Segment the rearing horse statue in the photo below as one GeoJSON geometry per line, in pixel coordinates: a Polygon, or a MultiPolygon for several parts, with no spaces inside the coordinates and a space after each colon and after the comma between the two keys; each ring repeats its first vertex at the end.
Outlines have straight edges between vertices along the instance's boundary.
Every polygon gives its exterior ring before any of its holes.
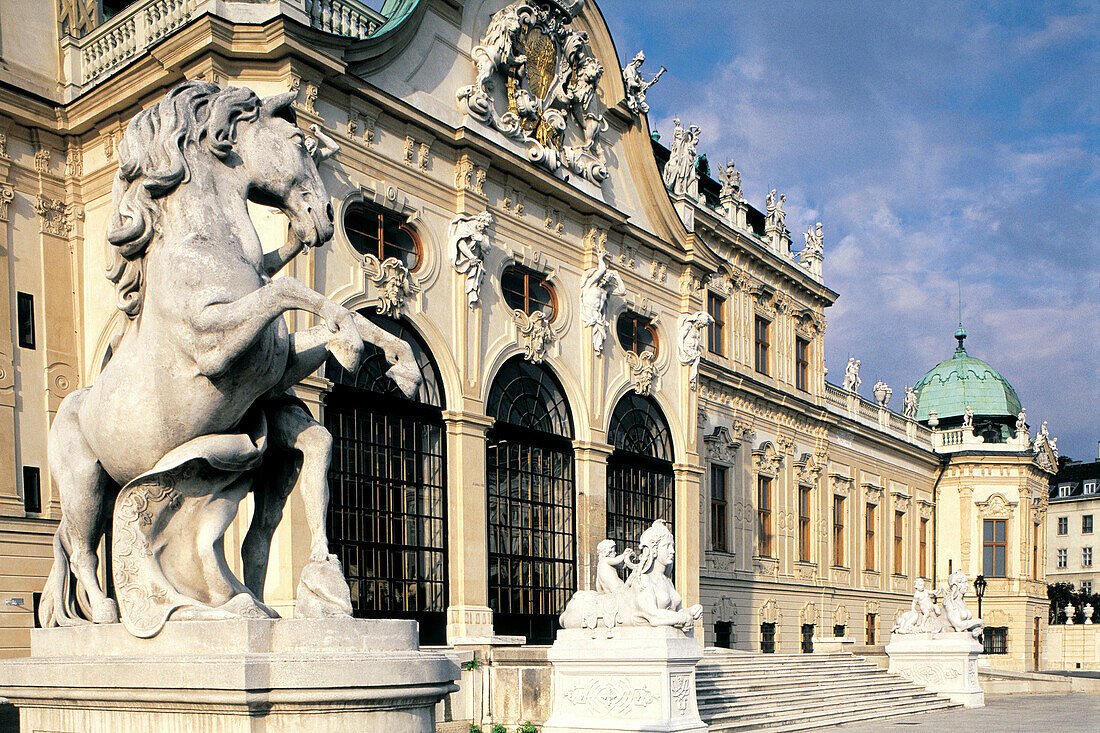
{"type": "Polygon", "coordinates": [[[62,519],[54,541],[55,561],[43,593],[39,616],[43,626],[118,622],[140,637],[157,634],[166,620],[278,616],[262,600],[271,540],[291,488],[300,486],[312,535],[311,554],[298,589],[297,615],[350,615],[350,597],[336,557],[329,555],[325,528],[331,436],[287,390],[320,367],[330,353],[348,370],[356,369],[366,340],[381,348],[392,365],[388,375],[410,396],[420,383],[410,346],[291,277],[272,276],[304,248],[323,245],[333,234],[333,211],[316,165],[332,148],[321,133],[322,145],[296,127],[292,92],[260,100],[251,90],[191,81],[179,85],[131,121],[119,148],[119,169],[113,188],[114,212],[108,225],[109,280],[116,285],[118,309],[126,316],[97,381],[65,398],[50,430],[48,449],[51,473],[59,491],[62,519]],[[278,207],[290,220],[292,233],[286,246],[265,255],[247,209],[247,201],[278,207]],[[222,538],[248,491],[254,492],[256,508],[242,548],[244,583],[228,571],[222,538]],[[113,575],[118,606],[97,580],[97,548],[109,520],[113,522],[113,575]],[[318,315],[323,324],[290,334],[282,315],[294,309],[318,315]]]}

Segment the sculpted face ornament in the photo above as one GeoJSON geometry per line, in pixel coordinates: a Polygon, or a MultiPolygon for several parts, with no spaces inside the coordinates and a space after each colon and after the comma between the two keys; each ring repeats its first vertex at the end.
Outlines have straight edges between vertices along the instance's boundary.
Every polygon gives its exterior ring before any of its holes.
{"type": "Polygon", "coordinates": [[[604,67],[584,50],[589,38],[569,25],[583,7],[583,1],[532,0],[512,3],[493,14],[483,40],[471,53],[477,73],[474,83],[460,88],[457,93],[458,108],[525,147],[527,159],[566,179],[571,172],[599,185],[608,175],[599,136],[608,128],[596,90],[604,67]]]}
{"type": "Polygon", "coordinates": [[[388,374],[406,394],[413,395],[421,378],[409,345],[290,277],[271,277],[306,247],[323,245],[333,234],[333,211],[315,164],[336,149],[318,129],[315,146],[295,124],[292,92],[261,100],[252,91],[189,80],[134,117],[118,149],[119,166],[106,238],[111,245],[108,273],[124,318],[96,384],[73,392],[61,402],[49,436],[49,464],[58,488],[63,517],[54,540],[55,562],[42,594],[39,619],[44,627],[117,622],[141,638],[156,635],[168,619],[208,620],[278,616],[262,599],[271,541],[291,489],[299,485],[313,542],[297,593],[296,617],[351,615],[350,595],[337,558],[329,553],[325,529],[331,437],[288,390],[333,355],[346,370],[356,370],[366,340],[379,346],[392,366],[388,374]],[[247,201],[275,206],[289,217],[294,238],[279,250],[265,254],[248,212],[247,201]],[[227,569],[223,536],[249,491],[255,496],[255,511],[242,547],[243,583],[227,569]],[[108,491],[116,492],[111,551],[118,604],[106,595],[98,580],[98,557],[108,491]],[[318,315],[322,324],[289,335],[282,314],[300,309],[318,315]]]}

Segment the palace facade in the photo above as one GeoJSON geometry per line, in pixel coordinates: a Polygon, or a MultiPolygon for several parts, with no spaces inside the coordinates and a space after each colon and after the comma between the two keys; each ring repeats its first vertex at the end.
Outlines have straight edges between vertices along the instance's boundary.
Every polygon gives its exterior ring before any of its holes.
{"type": "MultiPolygon", "coordinates": [[[[354,0],[63,0],[50,4],[0,0],[0,289],[11,314],[0,326],[0,490],[0,654],[24,654],[61,510],[44,455],[49,422],[65,395],[95,380],[119,318],[114,287],[104,276],[119,143],[132,116],[186,78],[249,87],[262,96],[294,91],[299,126],[317,126],[341,147],[321,168],[338,224],[332,243],[297,257],[284,271],[412,344],[424,381],[414,400],[395,389],[382,353],[372,352],[354,375],[332,362],[296,390],[334,437],[328,529],[360,616],[416,618],[425,644],[470,645],[545,666],[537,648],[553,640],[558,612],[573,591],[592,587],[596,544],[609,537],[625,550],[654,518],[669,520],[677,540],[676,583],[686,602],[705,606],[698,631],[708,644],[764,652],[811,650],[814,637],[851,636],[859,647],[881,647],[920,577],[942,586],[951,567],[990,579],[983,609],[997,634],[995,667],[1033,669],[1046,616],[1044,516],[1052,457],[1015,427],[1019,398],[975,402],[969,389],[1009,384],[954,356],[927,374],[909,416],[825,380],[826,310],[838,297],[825,280],[820,227],[794,248],[775,192],[761,211],[743,198],[736,169],[700,175],[693,128],[677,129],[666,148],[651,135],[642,88],[621,71],[619,51],[594,1],[387,0],[379,13],[354,0]]],[[[287,616],[310,541],[300,499],[293,495],[273,547],[265,600],[287,616]]],[[[292,237],[282,213],[256,205],[252,216],[270,250],[292,237]]],[[[303,311],[287,317],[292,330],[313,325],[317,318],[303,311]]],[[[226,538],[240,545],[246,517],[226,538]]]]}

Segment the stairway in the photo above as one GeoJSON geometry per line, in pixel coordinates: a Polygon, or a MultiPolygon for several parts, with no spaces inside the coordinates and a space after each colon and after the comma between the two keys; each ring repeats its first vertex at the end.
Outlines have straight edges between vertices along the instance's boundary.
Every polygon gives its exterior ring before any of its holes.
{"type": "Polygon", "coordinates": [[[849,654],[758,654],[708,648],[696,671],[699,712],[712,733],[755,730],[798,731],[829,727],[961,706],[885,671],[873,663],[849,654]]]}

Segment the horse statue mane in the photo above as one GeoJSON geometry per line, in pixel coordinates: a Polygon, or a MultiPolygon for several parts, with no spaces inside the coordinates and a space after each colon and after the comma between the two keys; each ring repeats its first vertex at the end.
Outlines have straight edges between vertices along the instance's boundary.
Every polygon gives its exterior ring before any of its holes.
{"type": "Polygon", "coordinates": [[[237,124],[243,120],[255,120],[261,106],[260,98],[249,89],[230,87],[224,89],[205,81],[187,81],[171,90],[153,106],[137,114],[128,125],[119,147],[119,169],[113,185],[114,209],[107,227],[107,239],[112,246],[108,254],[107,278],[117,287],[116,307],[127,316],[123,328],[141,313],[144,296],[144,255],[157,236],[161,206],[160,201],[189,180],[188,156],[205,153],[223,161],[231,154],[235,140],[237,124]]]}

